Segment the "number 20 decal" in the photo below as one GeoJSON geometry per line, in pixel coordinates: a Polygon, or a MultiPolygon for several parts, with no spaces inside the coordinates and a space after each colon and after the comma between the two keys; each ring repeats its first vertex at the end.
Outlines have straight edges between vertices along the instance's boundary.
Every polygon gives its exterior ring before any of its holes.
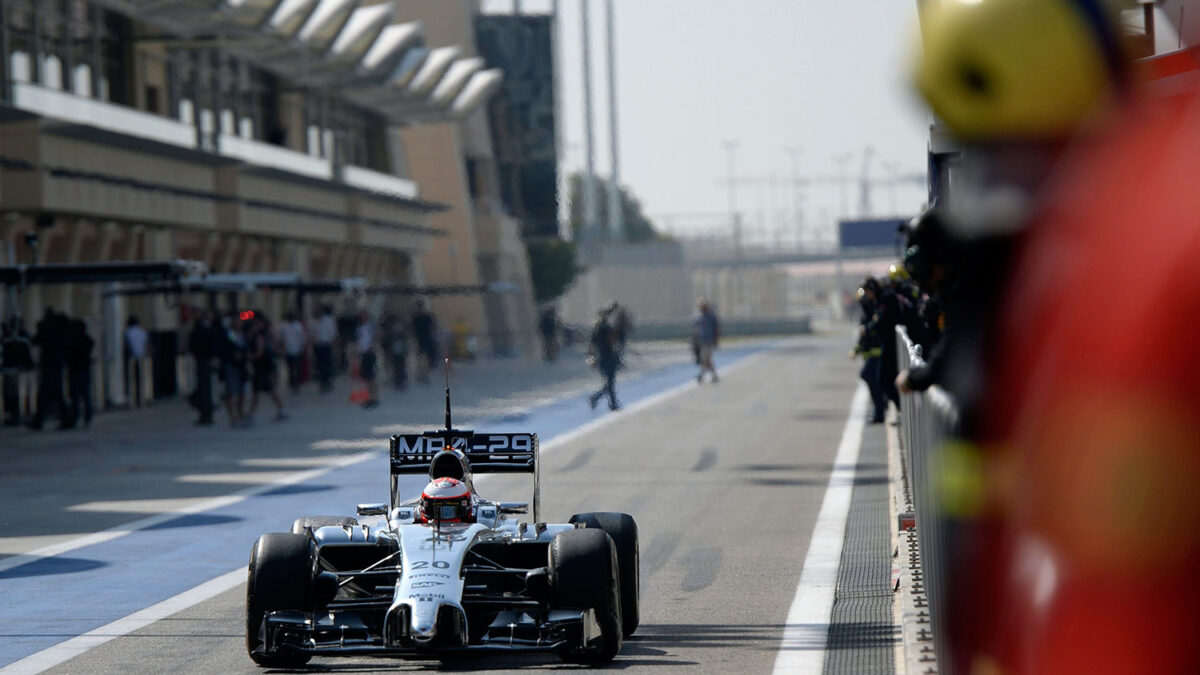
{"type": "MultiPolygon", "coordinates": [[[[414,561],[411,566],[412,570],[427,569],[430,565],[430,561],[414,561]]],[[[449,562],[441,560],[432,561],[432,566],[437,569],[446,569],[450,567],[449,562]]]]}

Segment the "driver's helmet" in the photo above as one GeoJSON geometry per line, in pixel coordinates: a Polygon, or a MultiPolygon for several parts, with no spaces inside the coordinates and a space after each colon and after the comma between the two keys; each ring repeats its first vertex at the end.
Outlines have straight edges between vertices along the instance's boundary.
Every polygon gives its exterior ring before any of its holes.
{"type": "Polygon", "coordinates": [[[441,477],[433,480],[426,485],[420,498],[420,514],[423,522],[473,522],[474,516],[470,491],[466,483],[452,477],[441,477]]]}

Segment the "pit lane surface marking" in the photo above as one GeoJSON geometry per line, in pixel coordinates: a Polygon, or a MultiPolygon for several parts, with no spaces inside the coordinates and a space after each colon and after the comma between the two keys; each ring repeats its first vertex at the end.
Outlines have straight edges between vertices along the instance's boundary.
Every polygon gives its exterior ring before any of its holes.
{"type": "MultiPolygon", "coordinates": [[[[204,554],[205,549],[243,539],[232,535],[222,541],[196,542],[193,537],[175,535],[178,549],[161,545],[161,532],[169,532],[169,521],[184,517],[237,518],[229,512],[234,506],[254,511],[249,503],[290,487],[303,488],[304,483],[339,470],[353,475],[334,482],[343,486],[339,494],[351,491],[359,496],[378,490],[378,471],[367,471],[367,460],[384,458],[382,450],[349,456],[341,465],[301,472],[278,481],[250,489],[54,546],[46,549],[66,548],[53,555],[95,544],[117,546],[111,540],[127,536],[139,540],[121,544],[108,558],[117,558],[130,578],[116,585],[94,571],[77,573],[79,588],[61,584],[40,593],[26,587],[27,598],[8,593],[10,608],[20,608],[32,633],[0,646],[0,659],[19,659],[0,669],[4,673],[38,673],[229,590],[245,582],[244,564],[158,603],[92,629],[75,627],[83,623],[95,623],[95,619],[76,617],[80,597],[86,597],[93,612],[99,606],[129,611],[132,607],[123,590],[146,584],[138,563],[144,560],[139,551],[155,554],[166,548],[175,551],[157,571],[160,575],[175,572],[174,585],[219,571],[209,560],[198,570],[191,556],[204,554]],[[40,601],[46,596],[67,615],[42,619],[42,628],[57,628],[57,635],[36,635],[37,620],[29,621],[29,610],[44,616],[40,601]],[[31,645],[61,638],[69,639],[38,650],[31,645]],[[74,637],[64,634],[78,630],[74,637]],[[78,546],[66,546],[83,540],[78,546]]],[[[631,381],[619,389],[632,403],[618,412],[596,417],[576,404],[564,409],[561,403],[528,413],[551,415],[544,423],[532,420],[520,424],[545,429],[542,453],[697,387],[694,365],[678,365],[631,381]],[[680,376],[688,378],[680,385],[680,376]]],[[[317,500],[301,491],[275,505],[274,512],[287,507],[294,514],[344,510],[345,504],[326,495],[317,500]]],[[[721,365],[723,375],[730,375],[787,342],[728,350],[721,365]]],[[[261,528],[260,522],[244,517],[242,527],[261,528]]],[[[413,491],[419,490],[422,479],[413,476],[413,491]]],[[[172,583],[159,579],[155,587],[170,588],[172,583]]],[[[0,606],[0,619],[15,619],[4,611],[0,606]]],[[[238,549],[234,557],[241,558],[245,552],[238,549]]],[[[474,425],[483,428],[488,422],[483,420],[474,425]]],[[[236,529],[234,521],[224,527],[236,529]]]]}
{"type": "Polygon", "coordinates": [[[819,673],[823,668],[846,527],[854,487],[856,468],[863,438],[864,422],[869,398],[866,386],[860,383],[852,399],[849,413],[813,533],[792,604],[788,613],[782,641],[773,673],[819,673]]]}
{"type": "Polygon", "coordinates": [[[325,467],[291,474],[232,494],[205,500],[189,506],[162,513],[87,535],[0,560],[0,573],[23,565],[58,556],[81,548],[114,540],[137,531],[149,529],[165,524],[182,516],[212,511],[241,502],[251,497],[284,487],[311,481],[337,469],[362,462],[377,456],[378,450],[344,457],[325,467]]]}

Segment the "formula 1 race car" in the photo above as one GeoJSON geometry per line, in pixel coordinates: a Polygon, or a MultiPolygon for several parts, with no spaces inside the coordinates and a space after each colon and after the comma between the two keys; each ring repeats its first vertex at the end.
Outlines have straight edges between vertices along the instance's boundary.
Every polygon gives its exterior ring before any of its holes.
{"type": "Polygon", "coordinates": [[[254,543],[249,562],[246,609],[246,643],[251,660],[264,667],[297,667],[315,657],[360,655],[434,657],[487,650],[555,652],[569,662],[597,663],[612,660],[639,623],[638,533],[634,518],[624,513],[588,513],[573,515],[565,525],[539,522],[538,436],[528,433],[479,433],[451,428],[448,403],[445,429],[390,438],[391,499],[387,504],[359,504],[358,516],[384,516],[364,522],[352,517],[306,517],[295,520],[291,533],[264,534],[254,543]],[[533,523],[514,517],[530,510],[526,503],[487,501],[476,493],[472,476],[484,473],[530,473],[533,477],[533,523]],[[405,500],[399,493],[403,475],[427,473],[430,481],[419,498],[405,500]]]}

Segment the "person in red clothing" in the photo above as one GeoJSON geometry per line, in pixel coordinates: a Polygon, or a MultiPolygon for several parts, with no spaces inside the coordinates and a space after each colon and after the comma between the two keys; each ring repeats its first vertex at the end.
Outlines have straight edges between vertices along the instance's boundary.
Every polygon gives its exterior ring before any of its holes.
{"type": "Polygon", "coordinates": [[[992,635],[994,653],[1022,655],[1009,661],[1014,672],[1200,672],[1200,652],[1190,642],[1200,631],[1200,590],[1193,580],[1200,563],[1200,353],[1194,345],[1195,317],[1200,317],[1200,289],[1193,270],[1200,255],[1200,199],[1194,180],[1200,173],[1200,93],[1173,100],[1150,100],[1128,111],[1109,132],[1064,157],[1060,180],[1048,191],[1023,240],[998,325],[998,348],[986,401],[982,439],[991,449],[990,504],[1003,528],[989,546],[995,557],[998,611],[1022,629],[992,635]]]}
{"type": "Polygon", "coordinates": [[[1014,251],[997,275],[997,299],[984,332],[971,432],[942,450],[944,472],[939,485],[946,550],[948,580],[945,650],[938,665],[954,673],[1200,673],[1200,653],[1191,642],[1200,632],[1200,589],[1192,580],[1200,564],[1200,351],[1194,347],[1192,317],[1200,316],[1200,288],[1193,271],[1200,252],[1200,89],[1169,98],[1139,89],[1121,46],[1117,5],[1096,0],[948,0],[928,6],[923,21],[925,48],[918,83],[937,115],[991,175],[1018,175],[1023,165],[1033,179],[956,193],[950,216],[970,226],[1008,222],[1014,251]]]}

